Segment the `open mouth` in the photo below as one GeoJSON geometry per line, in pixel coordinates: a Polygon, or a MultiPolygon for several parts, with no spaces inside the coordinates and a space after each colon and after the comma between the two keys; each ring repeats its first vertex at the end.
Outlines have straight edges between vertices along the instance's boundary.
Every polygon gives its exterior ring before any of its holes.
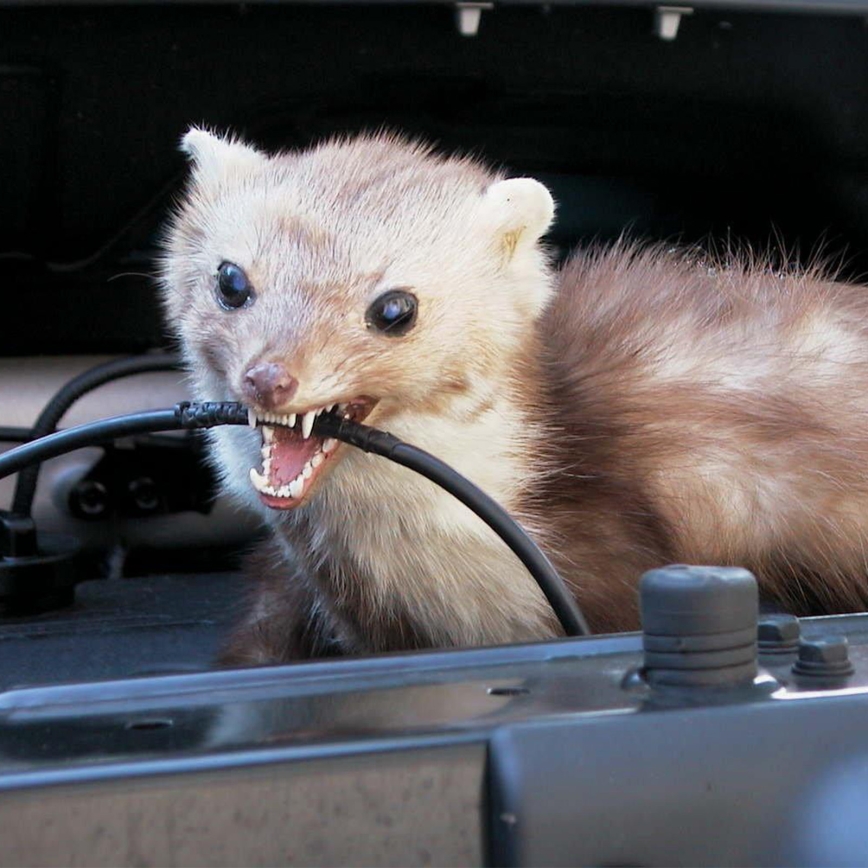
{"type": "Polygon", "coordinates": [[[367,398],[358,398],[346,403],[328,405],[298,414],[258,414],[249,409],[250,427],[260,427],[262,435],[261,457],[262,463],[261,470],[250,468],[250,480],[264,504],[275,509],[291,509],[301,504],[326,466],[334,460],[334,455],[341,445],[337,439],[317,437],[312,431],[318,415],[325,414],[360,422],[368,416],[376,402],[367,398]]]}

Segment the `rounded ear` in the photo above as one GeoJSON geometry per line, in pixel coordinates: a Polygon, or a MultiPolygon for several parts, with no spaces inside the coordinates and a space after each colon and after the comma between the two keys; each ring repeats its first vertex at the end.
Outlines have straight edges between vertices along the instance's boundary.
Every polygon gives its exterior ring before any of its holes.
{"type": "Polygon", "coordinates": [[[190,159],[193,165],[195,178],[200,181],[217,181],[232,174],[251,170],[263,164],[266,158],[260,152],[236,138],[217,135],[203,128],[192,126],[182,138],[180,148],[190,159]]]}
{"type": "Polygon", "coordinates": [[[549,228],[554,218],[555,204],[549,191],[543,184],[531,178],[515,178],[495,182],[484,193],[484,205],[494,225],[497,236],[496,241],[504,253],[505,262],[509,262],[521,251],[533,247],[549,228]]]}

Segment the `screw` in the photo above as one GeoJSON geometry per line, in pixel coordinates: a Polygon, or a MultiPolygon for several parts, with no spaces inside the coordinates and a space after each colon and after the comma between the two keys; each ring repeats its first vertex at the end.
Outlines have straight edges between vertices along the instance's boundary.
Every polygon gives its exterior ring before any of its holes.
{"type": "Polygon", "coordinates": [[[833,636],[811,640],[803,640],[799,643],[797,660],[793,667],[793,672],[798,675],[815,678],[843,678],[853,673],[854,668],[849,659],[849,648],[846,637],[833,636]]]}
{"type": "Polygon", "coordinates": [[[155,482],[149,477],[141,477],[130,482],[128,488],[130,494],[137,509],[143,512],[152,512],[159,508],[160,502],[159,489],[155,482]]]}
{"type": "Polygon", "coordinates": [[[109,502],[107,489],[102,483],[92,480],[82,480],[71,490],[69,497],[69,506],[74,515],[85,518],[98,518],[104,515],[108,509],[109,502]]]}
{"type": "Polygon", "coordinates": [[[782,614],[763,618],[758,625],[758,649],[760,654],[767,655],[786,655],[796,653],[800,636],[800,624],[797,618],[791,615],[782,614]]]}

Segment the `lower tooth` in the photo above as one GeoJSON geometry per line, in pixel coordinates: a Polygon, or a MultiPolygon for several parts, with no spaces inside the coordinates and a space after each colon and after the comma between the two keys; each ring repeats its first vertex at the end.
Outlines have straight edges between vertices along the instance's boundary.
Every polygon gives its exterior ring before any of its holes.
{"type": "Polygon", "coordinates": [[[323,445],[323,450],[325,453],[329,453],[333,451],[338,446],[339,440],[332,438],[325,438],[323,445]]]}
{"type": "Polygon", "coordinates": [[[304,487],[304,482],[303,478],[297,478],[290,483],[289,488],[290,496],[297,498],[301,495],[304,487]]]}
{"type": "Polygon", "coordinates": [[[304,479],[309,479],[313,473],[313,469],[310,463],[304,467],[303,474],[304,479]]]}
{"type": "Polygon", "coordinates": [[[315,468],[319,466],[322,462],[324,460],[324,456],[321,452],[317,452],[313,457],[309,463],[315,468]]]}

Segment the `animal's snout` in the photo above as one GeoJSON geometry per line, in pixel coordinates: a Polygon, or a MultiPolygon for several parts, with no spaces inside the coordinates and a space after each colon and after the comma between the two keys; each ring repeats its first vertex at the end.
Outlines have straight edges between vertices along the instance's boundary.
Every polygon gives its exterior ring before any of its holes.
{"type": "Polygon", "coordinates": [[[289,402],[297,390],[298,382],[287,370],[282,364],[274,362],[261,362],[251,367],[244,375],[243,388],[244,395],[249,402],[265,410],[276,410],[289,402]]]}

